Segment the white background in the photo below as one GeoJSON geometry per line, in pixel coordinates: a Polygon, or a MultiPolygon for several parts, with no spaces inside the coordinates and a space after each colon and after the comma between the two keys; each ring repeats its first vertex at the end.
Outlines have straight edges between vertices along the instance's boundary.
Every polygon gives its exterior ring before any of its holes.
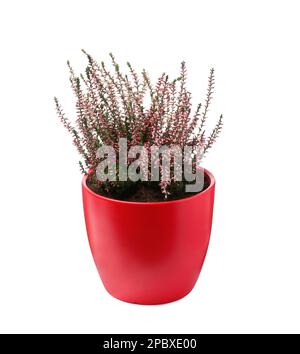
{"type": "Polygon", "coordinates": [[[299,38],[300,28],[298,1],[174,1],[31,1],[11,1],[0,2],[1,55],[0,60],[1,157],[0,286],[0,332],[51,333],[206,333],[251,333],[300,332],[300,306],[299,149],[299,96],[300,68],[299,38]],[[214,66],[216,70],[216,95],[210,118],[212,125],[222,112],[225,124],[222,136],[204,162],[204,166],[213,171],[217,181],[214,221],[210,247],[202,273],[193,292],[181,301],[163,306],[140,306],[123,303],[109,296],[101,284],[89,250],[82,213],[80,177],[77,165],[77,155],[69,137],[60,124],[54,111],[53,96],[57,95],[72,116],[73,97],[69,86],[66,60],[70,59],[77,71],[83,70],[86,62],[80,48],[84,48],[100,60],[107,60],[111,50],[122,64],[128,60],[139,69],[146,68],[154,78],[164,70],[177,77],[180,60],[187,60],[190,87],[196,102],[204,98],[209,67],[214,66]]]}

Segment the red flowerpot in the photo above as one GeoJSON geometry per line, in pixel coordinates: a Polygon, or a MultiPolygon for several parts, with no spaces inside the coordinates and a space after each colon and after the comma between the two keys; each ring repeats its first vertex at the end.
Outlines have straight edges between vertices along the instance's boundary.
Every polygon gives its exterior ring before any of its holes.
{"type": "Polygon", "coordinates": [[[209,243],[213,212],[215,180],[210,171],[204,170],[210,181],[208,187],[203,192],[184,199],[164,202],[129,202],[110,199],[96,194],[87,187],[85,176],[82,184],[84,212],[88,237],[93,257],[104,286],[111,295],[123,301],[141,304],[160,304],[177,300],[188,294],[195,285],[203,264],[209,243]]]}

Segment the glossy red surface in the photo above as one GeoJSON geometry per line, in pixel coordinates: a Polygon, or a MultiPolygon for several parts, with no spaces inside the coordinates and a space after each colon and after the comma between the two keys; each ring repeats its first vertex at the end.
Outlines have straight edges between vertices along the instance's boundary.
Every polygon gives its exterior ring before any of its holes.
{"type": "Polygon", "coordinates": [[[206,190],[196,195],[183,199],[165,202],[141,203],[120,201],[107,198],[94,193],[86,186],[86,177],[83,178],[82,186],[84,211],[87,231],[92,254],[100,276],[106,289],[112,296],[127,302],[142,304],[159,304],[178,300],[190,292],[195,285],[203,264],[209,243],[212,222],[214,198],[215,182],[213,175],[206,170],[210,183],[206,190]]]}

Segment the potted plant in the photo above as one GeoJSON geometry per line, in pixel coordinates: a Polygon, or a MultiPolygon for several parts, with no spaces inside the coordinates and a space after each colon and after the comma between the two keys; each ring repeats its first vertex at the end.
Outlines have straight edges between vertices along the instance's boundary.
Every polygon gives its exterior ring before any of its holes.
{"type": "Polygon", "coordinates": [[[210,71],[207,94],[204,105],[192,109],[191,94],[186,87],[187,76],[185,62],[181,63],[180,76],[172,81],[164,72],[153,86],[145,69],[140,76],[127,62],[127,74],[123,74],[114,56],[110,54],[112,65],[110,70],[103,62],[99,63],[84,51],[88,61],[84,75],[76,76],[69,62],[70,82],[76,101],[77,117],[74,124],[67,119],[59,101],[55,98],[56,110],[62,123],[72,136],[73,142],[81,157],[79,165],[83,175],[82,188],[84,212],[89,243],[96,266],[105,287],[112,296],[124,301],[142,304],[159,304],[177,300],[189,293],[197,281],[208,247],[212,222],[215,182],[213,175],[199,165],[203,157],[213,145],[222,128],[222,115],[210,134],[206,135],[204,129],[214,87],[214,69],[210,71]]]}

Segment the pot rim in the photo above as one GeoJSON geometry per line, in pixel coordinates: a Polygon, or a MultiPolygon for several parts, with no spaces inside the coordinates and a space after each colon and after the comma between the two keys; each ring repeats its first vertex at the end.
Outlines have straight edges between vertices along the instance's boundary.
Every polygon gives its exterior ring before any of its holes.
{"type": "Polygon", "coordinates": [[[182,198],[173,200],[156,202],[136,202],[120,200],[107,197],[101,195],[94,192],[87,186],[86,181],[89,175],[89,174],[85,175],[82,180],[82,185],[84,189],[88,191],[90,194],[99,199],[119,204],[138,205],[145,205],[149,206],[154,205],[152,206],[159,205],[163,205],[168,204],[166,205],[176,204],[189,201],[190,200],[199,197],[200,195],[202,196],[209,192],[209,190],[213,188],[215,185],[215,179],[212,173],[206,169],[202,167],[200,167],[204,172],[209,179],[210,180],[209,185],[205,190],[193,195],[189,197],[182,198]]]}

